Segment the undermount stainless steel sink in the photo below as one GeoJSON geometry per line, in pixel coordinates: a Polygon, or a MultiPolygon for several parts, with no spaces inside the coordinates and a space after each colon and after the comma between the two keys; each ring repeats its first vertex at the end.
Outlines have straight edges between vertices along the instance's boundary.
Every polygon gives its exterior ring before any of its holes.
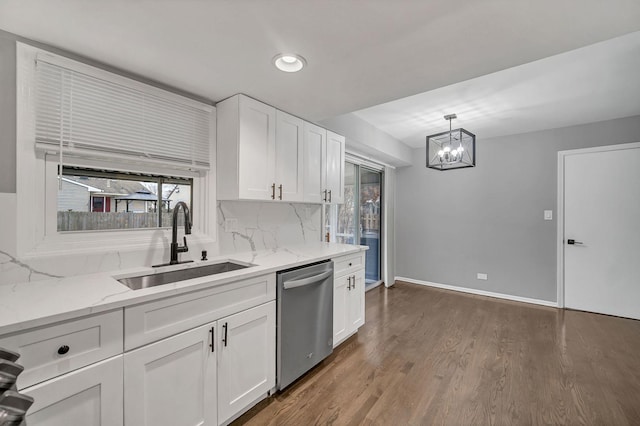
{"type": "Polygon", "coordinates": [[[157,286],[207,276],[223,273],[246,268],[252,266],[245,264],[230,261],[203,266],[165,272],[161,272],[145,275],[122,278],[118,279],[119,282],[134,290],[157,286]]]}

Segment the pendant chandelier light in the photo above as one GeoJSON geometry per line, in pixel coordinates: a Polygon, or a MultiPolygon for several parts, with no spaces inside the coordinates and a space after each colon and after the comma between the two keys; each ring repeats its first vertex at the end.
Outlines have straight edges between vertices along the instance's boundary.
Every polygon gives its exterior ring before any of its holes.
{"type": "Polygon", "coordinates": [[[449,131],[431,135],[426,137],[427,151],[427,162],[426,166],[441,171],[475,166],[475,135],[462,128],[452,130],[452,120],[457,118],[456,113],[443,116],[449,123],[450,130],[449,131]]]}

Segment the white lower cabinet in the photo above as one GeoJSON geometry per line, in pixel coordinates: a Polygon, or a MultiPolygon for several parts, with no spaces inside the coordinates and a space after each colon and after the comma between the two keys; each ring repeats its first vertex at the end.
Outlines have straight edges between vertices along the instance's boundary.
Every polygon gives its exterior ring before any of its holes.
{"type": "Polygon", "coordinates": [[[352,286],[348,296],[348,325],[350,330],[355,331],[364,324],[364,313],[365,303],[364,299],[365,293],[365,272],[363,269],[353,273],[352,286]]]}
{"type": "Polygon", "coordinates": [[[72,425],[95,426],[123,426],[123,355],[114,357],[60,376],[22,390],[21,392],[34,398],[35,402],[29,410],[26,421],[29,426],[68,426],[72,425]]]}
{"type": "Polygon", "coordinates": [[[1,345],[22,355],[26,368],[20,391],[34,398],[35,402],[28,412],[27,421],[28,426],[209,426],[229,423],[275,388],[276,360],[276,290],[275,274],[266,274],[205,289],[130,306],[121,309],[1,336],[1,345]]]}
{"type": "Polygon", "coordinates": [[[334,259],[335,270],[334,285],[333,341],[335,347],[358,330],[364,324],[365,300],[365,280],[364,257],[363,253],[355,256],[334,259]]]}
{"type": "Polygon", "coordinates": [[[124,417],[126,425],[145,426],[180,426],[211,425],[217,424],[217,397],[216,356],[214,344],[215,322],[208,324],[129,352],[124,355],[124,417]]]}
{"type": "Polygon", "coordinates": [[[275,326],[276,308],[275,300],[273,301],[221,319],[217,321],[218,391],[218,422],[222,424],[228,421],[263,396],[275,386],[276,324],[275,326]]]}
{"type": "Polygon", "coordinates": [[[349,297],[350,293],[349,289],[350,281],[345,275],[334,279],[334,299],[333,322],[333,335],[334,347],[349,335],[349,327],[348,308],[350,304],[349,297]]]}
{"type": "Polygon", "coordinates": [[[186,426],[223,424],[258,400],[275,386],[275,300],[162,340],[124,354],[124,413],[125,425],[146,426],[186,426]]]}

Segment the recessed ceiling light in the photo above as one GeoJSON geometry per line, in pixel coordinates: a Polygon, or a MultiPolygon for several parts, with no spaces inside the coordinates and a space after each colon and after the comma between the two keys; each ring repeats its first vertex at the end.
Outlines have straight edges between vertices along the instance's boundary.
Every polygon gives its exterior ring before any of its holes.
{"type": "Polygon", "coordinates": [[[276,67],[282,71],[287,72],[296,72],[301,70],[306,64],[306,60],[301,56],[296,54],[286,53],[276,55],[273,59],[273,62],[276,67]]]}

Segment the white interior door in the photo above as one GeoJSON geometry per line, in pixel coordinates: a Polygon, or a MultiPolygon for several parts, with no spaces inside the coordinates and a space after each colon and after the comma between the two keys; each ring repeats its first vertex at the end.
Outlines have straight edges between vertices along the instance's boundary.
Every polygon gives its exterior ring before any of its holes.
{"type": "Polygon", "coordinates": [[[564,276],[565,306],[574,309],[640,319],[640,148],[635,144],[630,147],[604,151],[572,154],[564,156],[564,276]]]}

